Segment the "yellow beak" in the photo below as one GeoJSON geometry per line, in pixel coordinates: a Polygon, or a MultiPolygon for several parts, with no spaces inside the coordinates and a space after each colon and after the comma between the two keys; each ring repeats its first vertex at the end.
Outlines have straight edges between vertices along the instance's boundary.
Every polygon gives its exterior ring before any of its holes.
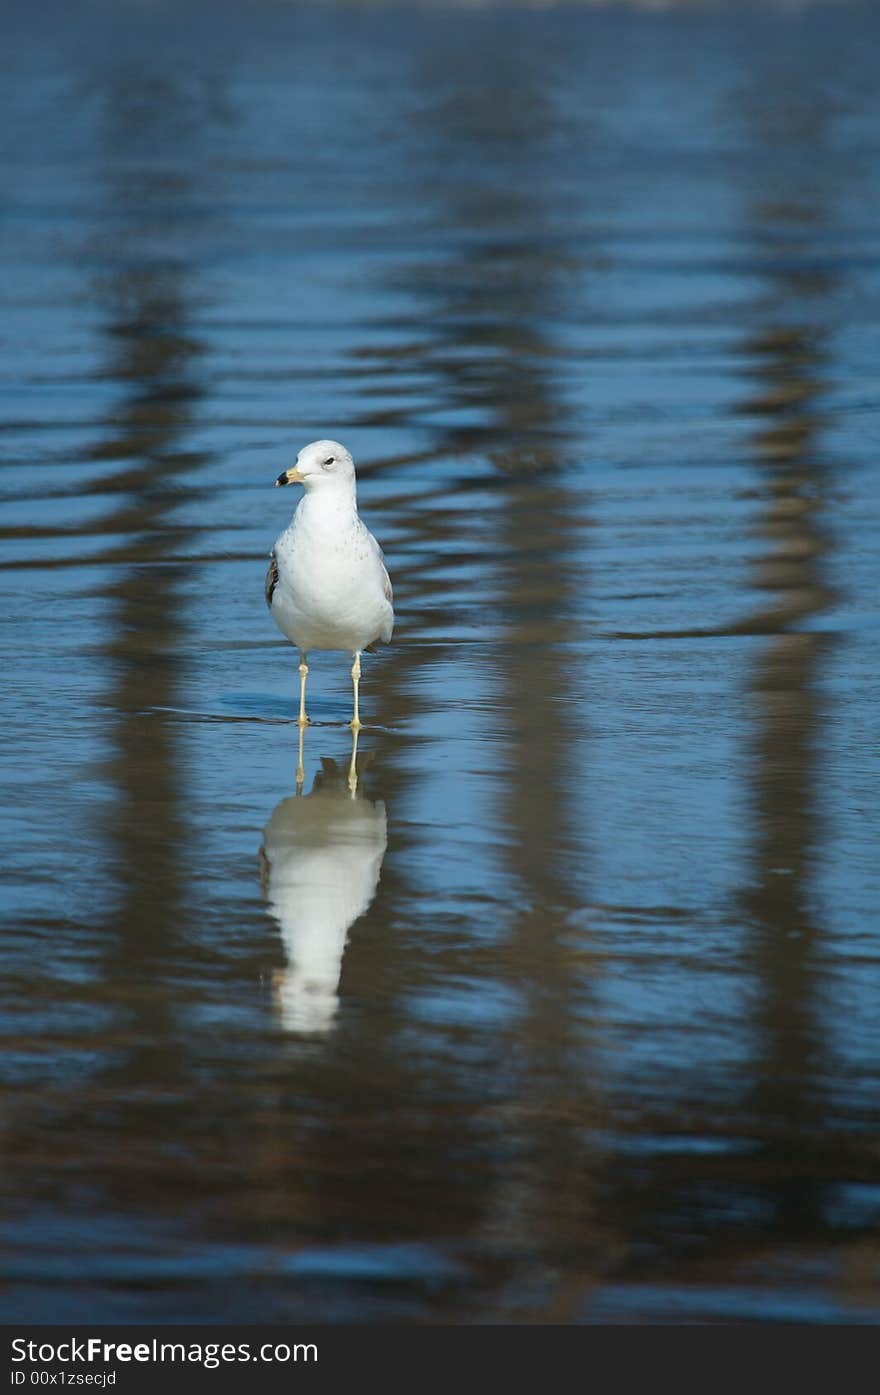
{"type": "Polygon", "coordinates": [[[276,487],[286,485],[290,483],[304,483],[304,477],[296,467],[292,467],[282,472],[278,477],[275,482],[276,487]]]}

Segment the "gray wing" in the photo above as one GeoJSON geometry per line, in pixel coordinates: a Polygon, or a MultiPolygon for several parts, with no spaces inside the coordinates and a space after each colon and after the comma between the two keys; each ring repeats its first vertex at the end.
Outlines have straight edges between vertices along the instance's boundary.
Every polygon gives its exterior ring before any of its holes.
{"type": "Polygon", "coordinates": [[[270,558],[265,581],[265,597],[267,606],[271,609],[274,592],[278,583],[279,575],[275,549],[273,548],[270,553],[270,558]]]}
{"type": "Polygon", "coordinates": [[[389,604],[393,605],[393,588],[381,548],[379,548],[379,554],[382,566],[383,584],[383,590],[385,597],[389,604]]]}
{"type": "MultiPolygon", "coordinates": [[[[382,643],[390,643],[394,627],[393,604],[393,588],[385,561],[383,550],[373,535],[367,529],[367,534],[380,564],[384,596],[392,610],[390,622],[386,629],[378,637],[382,643]]],[[[374,643],[366,647],[371,653],[374,649],[374,643]]]]}
{"type": "Polygon", "coordinates": [[[366,535],[380,564],[382,577],[383,592],[388,603],[393,605],[393,590],[392,585],[385,561],[384,553],[380,545],[372,533],[365,528],[366,535]]]}
{"type": "MultiPolygon", "coordinates": [[[[393,590],[391,581],[383,559],[382,563],[383,583],[383,589],[385,597],[391,608],[391,614],[389,622],[386,629],[381,633],[379,637],[382,642],[386,644],[390,644],[392,637],[394,626],[393,597],[393,590]]],[[[379,549],[381,558],[381,549],[379,549]]]]}

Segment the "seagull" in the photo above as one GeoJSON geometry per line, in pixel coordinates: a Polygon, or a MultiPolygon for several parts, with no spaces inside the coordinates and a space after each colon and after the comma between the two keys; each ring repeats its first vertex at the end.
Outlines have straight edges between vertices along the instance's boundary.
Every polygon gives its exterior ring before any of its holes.
{"type": "Polygon", "coordinates": [[[265,828],[260,856],[261,879],[269,910],[280,926],[287,965],[275,977],[275,993],[283,1028],[294,1033],[329,1033],[339,1006],[339,985],[348,930],[367,910],[375,897],[387,843],[387,820],[384,802],[350,794],[343,767],[324,757],[309,794],[285,797],[276,807],[265,828]]]}
{"type": "Polygon", "coordinates": [[[361,726],[358,703],[361,653],[378,642],[390,643],[394,625],[393,590],[380,546],[360,518],[357,510],[355,468],[350,452],[333,440],[319,440],[304,447],[298,454],[295,466],[282,472],[275,481],[276,487],[299,482],[305,489],[288,528],[279,536],[270,554],[265,590],[266,602],[278,627],[300,651],[300,708],[298,722],[301,729],[309,722],[304,705],[309,653],[315,649],[352,652],[353,716],[350,726],[355,733],[361,726]]]}

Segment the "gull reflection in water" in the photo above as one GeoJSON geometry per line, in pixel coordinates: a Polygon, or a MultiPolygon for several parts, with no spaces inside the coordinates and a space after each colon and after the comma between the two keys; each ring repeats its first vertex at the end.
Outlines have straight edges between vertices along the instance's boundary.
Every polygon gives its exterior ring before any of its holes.
{"type": "Polygon", "coordinates": [[[301,778],[297,778],[297,793],[280,801],[265,827],[260,857],[263,888],[270,913],[279,922],[287,963],[275,979],[275,1001],[285,1030],[297,1033],[326,1033],[332,1028],[339,1001],[337,993],[348,929],[366,911],[374,898],[387,842],[385,803],[366,799],[356,779],[356,736],[350,765],[344,768],[324,757],[309,794],[303,796],[301,778]]]}

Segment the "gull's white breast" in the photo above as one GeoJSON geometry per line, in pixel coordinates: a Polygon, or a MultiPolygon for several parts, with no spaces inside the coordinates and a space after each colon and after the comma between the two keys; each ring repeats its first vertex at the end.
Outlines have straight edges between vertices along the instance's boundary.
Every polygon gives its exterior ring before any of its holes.
{"type": "Polygon", "coordinates": [[[362,650],[377,639],[389,641],[393,627],[393,614],[386,572],[378,545],[353,509],[347,512],[328,508],[324,500],[302,499],[289,528],[278,539],[275,550],[279,578],[272,600],[272,613],[281,630],[302,650],[325,649],[362,650]]]}

